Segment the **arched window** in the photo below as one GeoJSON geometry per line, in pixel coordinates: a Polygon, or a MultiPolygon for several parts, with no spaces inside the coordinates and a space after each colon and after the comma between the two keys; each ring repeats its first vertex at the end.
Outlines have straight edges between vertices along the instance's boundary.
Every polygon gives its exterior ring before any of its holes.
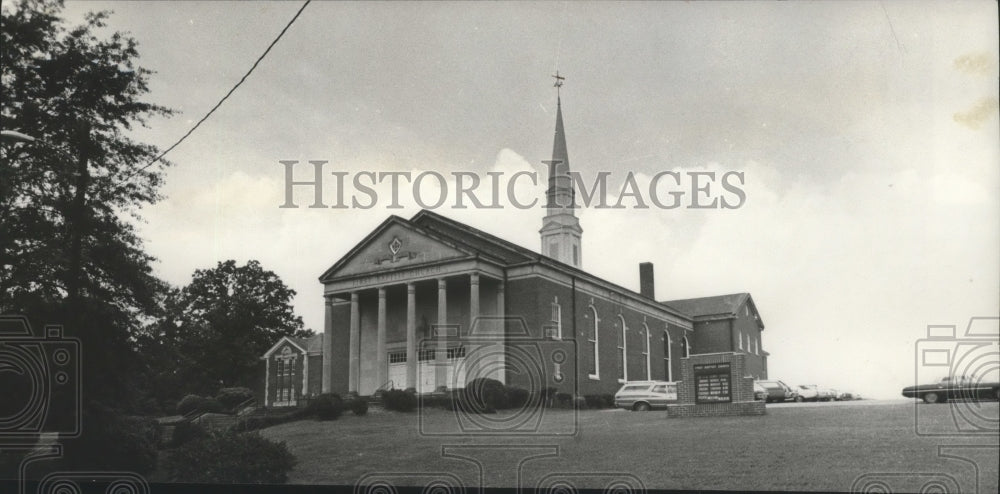
{"type": "Polygon", "coordinates": [[[651,336],[648,327],[644,321],[643,326],[645,338],[645,348],[644,353],[646,368],[646,380],[652,380],[651,371],[650,348],[650,340],[651,336]]]}
{"type": "Polygon", "coordinates": [[[589,377],[592,379],[599,379],[599,324],[599,320],[596,309],[592,305],[588,307],[590,308],[592,319],[592,330],[588,332],[588,345],[591,350],[591,354],[592,358],[589,373],[589,377]]]}
{"type": "Polygon", "coordinates": [[[618,316],[620,325],[619,337],[618,342],[620,358],[619,363],[619,382],[627,382],[628,378],[627,369],[627,356],[626,333],[627,328],[623,317],[620,313],[618,316]]]}
{"type": "Polygon", "coordinates": [[[671,360],[672,352],[671,348],[672,344],[670,336],[668,331],[664,330],[663,347],[664,363],[664,375],[667,381],[673,381],[672,378],[671,360]]]}
{"type": "Polygon", "coordinates": [[[681,343],[682,345],[682,354],[684,358],[686,358],[690,356],[690,352],[691,350],[689,342],[687,337],[688,336],[684,335],[681,343]]]}

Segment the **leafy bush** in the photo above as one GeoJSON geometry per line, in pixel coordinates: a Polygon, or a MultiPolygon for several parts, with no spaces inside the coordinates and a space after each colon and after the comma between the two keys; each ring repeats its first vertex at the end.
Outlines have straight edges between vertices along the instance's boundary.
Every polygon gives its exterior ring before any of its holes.
{"type": "Polygon", "coordinates": [[[81,436],[65,442],[65,451],[59,468],[68,470],[131,471],[143,475],[153,471],[157,464],[159,436],[159,426],[152,418],[125,416],[113,409],[97,404],[84,405],[83,413],[81,418],[83,426],[81,436]]]}
{"type": "Polygon", "coordinates": [[[387,410],[391,410],[403,412],[410,412],[416,409],[417,403],[417,398],[415,393],[409,390],[403,391],[394,389],[385,391],[382,396],[384,406],[387,410]]]}
{"type": "Polygon", "coordinates": [[[201,425],[185,421],[179,423],[174,427],[174,431],[170,443],[170,447],[177,447],[194,440],[202,439],[208,436],[208,431],[201,425]]]}
{"type": "Polygon", "coordinates": [[[495,413],[497,410],[507,408],[508,403],[505,385],[494,379],[486,378],[476,378],[469,382],[459,395],[459,405],[463,411],[470,413],[495,413]]]}
{"type": "Polygon", "coordinates": [[[222,388],[216,396],[215,399],[219,401],[226,409],[231,409],[254,397],[253,396],[253,392],[248,388],[244,387],[233,387],[229,388],[222,388]]]}
{"type": "Polygon", "coordinates": [[[584,397],[582,396],[576,396],[574,399],[574,405],[575,409],[580,410],[587,408],[586,402],[584,397]]]}
{"type": "Polygon", "coordinates": [[[164,474],[169,482],[212,483],[262,483],[275,484],[287,482],[287,475],[297,461],[287,448],[284,442],[277,443],[264,438],[257,433],[238,433],[228,432],[193,441],[182,446],[171,453],[162,464],[164,474]]]}
{"type": "Polygon", "coordinates": [[[507,407],[515,409],[519,409],[523,407],[529,402],[530,394],[528,390],[521,388],[511,386],[505,388],[507,400],[507,407]]]}
{"type": "Polygon", "coordinates": [[[362,416],[366,414],[368,410],[368,402],[365,400],[360,398],[356,398],[346,403],[347,407],[357,416],[362,416]]]}
{"type": "Polygon", "coordinates": [[[574,402],[574,398],[572,394],[563,392],[555,394],[555,406],[562,408],[571,408],[574,402]]]}
{"type": "Polygon", "coordinates": [[[605,395],[600,395],[602,399],[605,408],[614,408],[615,404],[614,395],[612,394],[603,394],[605,395]]]}
{"type": "Polygon", "coordinates": [[[419,401],[418,406],[421,408],[439,408],[449,410],[454,410],[454,392],[448,391],[446,392],[438,393],[427,395],[421,395],[417,397],[419,401]]]}
{"type": "Polygon", "coordinates": [[[599,395],[585,395],[584,397],[585,403],[587,408],[594,409],[598,409],[603,408],[603,398],[599,395]]]}
{"type": "Polygon", "coordinates": [[[336,420],[343,413],[344,407],[344,403],[339,395],[331,393],[326,393],[317,396],[311,399],[307,407],[307,413],[319,420],[336,420]]]}
{"type": "Polygon", "coordinates": [[[182,415],[186,415],[193,412],[204,412],[222,413],[225,407],[217,400],[213,398],[203,397],[191,394],[184,397],[177,405],[177,412],[182,415]]]}

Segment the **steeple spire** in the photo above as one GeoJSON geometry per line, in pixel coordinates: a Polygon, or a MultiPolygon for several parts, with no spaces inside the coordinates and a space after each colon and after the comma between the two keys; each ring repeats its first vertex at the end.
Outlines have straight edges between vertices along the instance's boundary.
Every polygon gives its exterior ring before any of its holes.
{"type": "Polygon", "coordinates": [[[563,262],[577,267],[581,267],[582,257],[580,242],[582,230],[575,215],[575,191],[570,171],[565,133],[561,108],[561,95],[559,91],[565,79],[557,73],[553,76],[556,80],[554,85],[557,89],[557,109],[555,133],[551,160],[543,161],[548,167],[549,175],[546,196],[546,213],[541,231],[542,253],[563,262]]]}

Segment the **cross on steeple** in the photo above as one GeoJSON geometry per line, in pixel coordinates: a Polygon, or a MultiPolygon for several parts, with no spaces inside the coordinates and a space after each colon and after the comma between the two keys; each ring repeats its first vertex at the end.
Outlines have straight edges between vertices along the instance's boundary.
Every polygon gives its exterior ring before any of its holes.
{"type": "Polygon", "coordinates": [[[555,74],[555,75],[551,76],[554,77],[556,81],[555,81],[554,85],[557,89],[557,97],[560,96],[559,91],[565,79],[565,77],[559,75],[558,69],[555,74]]]}

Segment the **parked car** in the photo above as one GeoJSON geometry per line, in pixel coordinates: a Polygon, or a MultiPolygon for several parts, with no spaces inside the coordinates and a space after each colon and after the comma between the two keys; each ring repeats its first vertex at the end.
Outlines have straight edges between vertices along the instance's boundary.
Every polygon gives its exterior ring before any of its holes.
{"type": "Polygon", "coordinates": [[[761,401],[768,402],[768,391],[762,386],[756,382],[754,382],[754,397],[755,401],[761,401]]]}
{"type": "Polygon", "coordinates": [[[968,378],[964,376],[949,376],[941,379],[938,383],[906,387],[901,391],[904,397],[921,399],[927,403],[943,403],[949,400],[961,399],[970,400],[1000,400],[1000,383],[994,381],[986,382],[968,378]]]}
{"type": "Polygon", "coordinates": [[[795,399],[796,402],[813,401],[818,401],[819,397],[819,391],[817,385],[799,385],[797,391],[798,395],[795,399]]]}
{"type": "Polygon", "coordinates": [[[818,388],[818,401],[835,401],[838,394],[838,390],[827,388],[818,388]]]}
{"type": "Polygon", "coordinates": [[[665,408],[668,403],[677,402],[677,383],[665,381],[634,381],[625,383],[614,396],[615,407],[638,411],[645,411],[656,408],[660,409],[665,408]]]}
{"type": "Polygon", "coordinates": [[[780,380],[759,380],[754,382],[764,388],[768,394],[766,401],[769,402],[782,402],[791,400],[795,400],[798,395],[797,391],[796,391],[780,380]]]}

